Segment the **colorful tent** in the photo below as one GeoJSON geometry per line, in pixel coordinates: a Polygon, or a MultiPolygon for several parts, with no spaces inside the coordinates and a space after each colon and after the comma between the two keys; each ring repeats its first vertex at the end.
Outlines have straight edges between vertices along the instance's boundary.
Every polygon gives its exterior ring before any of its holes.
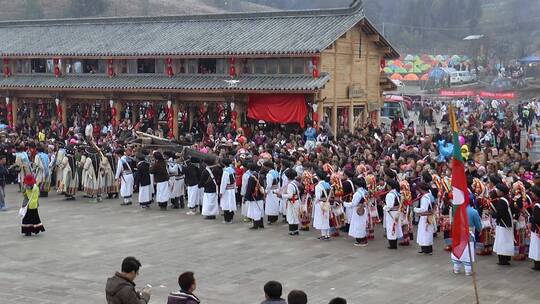
{"type": "Polygon", "coordinates": [[[429,74],[425,73],[427,74],[423,74],[420,79],[424,81],[427,81],[429,78],[429,74]]]}
{"type": "Polygon", "coordinates": [[[414,60],[414,56],[410,54],[409,54],[403,59],[407,61],[412,61],[414,60]]]}
{"type": "Polygon", "coordinates": [[[396,73],[403,74],[407,74],[408,72],[405,68],[401,67],[399,67],[393,71],[396,73]]]}
{"type": "Polygon", "coordinates": [[[390,67],[386,67],[383,69],[384,73],[385,73],[389,74],[394,72],[394,70],[390,67]]]}
{"type": "Polygon", "coordinates": [[[404,78],[404,80],[411,81],[418,81],[419,79],[419,77],[415,74],[407,74],[404,78]]]}
{"type": "Polygon", "coordinates": [[[401,67],[403,66],[403,62],[399,60],[394,60],[393,64],[397,66],[397,67],[401,67]]]}
{"type": "Polygon", "coordinates": [[[389,77],[393,80],[403,80],[403,76],[397,73],[396,73],[390,76],[392,77],[389,77]]]}

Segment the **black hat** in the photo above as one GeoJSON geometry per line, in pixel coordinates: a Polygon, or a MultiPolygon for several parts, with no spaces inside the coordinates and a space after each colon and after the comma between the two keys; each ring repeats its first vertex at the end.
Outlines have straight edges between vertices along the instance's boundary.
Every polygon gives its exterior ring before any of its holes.
{"type": "Polygon", "coordinates": [[[270,168],[274,168],[274,164],[270,161],[268,160],[264,162],[263,165],[265,167],[270,168]]]}
{"type": "Polygon", "coordinates": [[[489,176],[489,180],[491,183],[496,185],[502,183],[502,180],[500,176],[495,174],[489,176]]]}
{"type": "Polygon", "coordinates": [[[158,151],[154,151],[153,155],[156,160],[164,160],[162,153],[158,151]]]}
{"type": "Polygon", "coordinates": [[[425,191],[430,191],[430,187],[429,184],[428,184],[424,182],[418,182],[416,185],[418,189],[425,191]]]}
{"type": "Polygon", "coordinates": [[[227,167],[232,164],[232,163],[231,159],[227,158],[223,158],[222,160],[221,158],[221,164],[225,167],[227,167]]]}
{"type": "Polygon", "coordinates": [[[352,170],[347,170],[349,169],[345,170],[345,172],[344,172],[347,177],[352,178],[356,175],[355,174],[352,170]]]}
{"type": "Polygon", "coordinates": [[[286,170],[285,174],[288,179],[290,180],[294,180],[296,178],[297,174],[297,172],[295,170],[291,169],[287,170],[286,170]]]}
{"type": "Polygon", "coordinates": [[[428,183],[432,181],[432,176],[428,171],[424,171],[422,174],[422,181],[426,183],[428,183]]]}
{"type": "Polygon", "coordinates": [[[534,186],[532,187],[531,188],[531,192],[536,196],[539,198],[540,198],[540,186],[534,186]]]}
{"type": "Polygon", "coordinates": [[[505,195],[509,193],[510,190],[509,189],[507,185],[501,182],[501,183],[496,184],[496,189],[504,193],[505,195]]]}
{"type": "Polygon", "coordinates": [[[399,183],[395,180],[393,179],[387,179],[386,181],[387,185],[393,189],[393,190],[397,190],[398,192],[400,191],[400,187],[399,183]]]}
{"type": "Polygon", "coordinates": [[[194,163],[199,163],[199,159],[195,157],[191,156],[193,157],[190,157],[189,162],[194,163]]]}
{"type": "Polygon", "coordinates": [[[384,171],[385,175],[388,177],[393,179],[397,177],[397,176],[396,172],[388,168],[385,168],[384,171]]]}
{"type": "Polygon", "coordinates": [[[352,181],[354,185],[355,185],[362,188],[367,188],[367,184],[364,178],[362,177],[354,177],[352,181]]]}

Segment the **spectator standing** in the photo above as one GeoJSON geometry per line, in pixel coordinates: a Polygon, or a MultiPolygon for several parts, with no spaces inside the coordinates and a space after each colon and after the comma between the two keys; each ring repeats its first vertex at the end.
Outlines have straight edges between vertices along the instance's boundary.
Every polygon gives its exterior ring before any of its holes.
{"type": "Polygon", "coordinates": [[[276,281],[268,281],[264,286],[265,300],[260,304],[288,304],[285,300],[281,298],[282,294],[282,284],[276,281]]]}
{"type": "Polygon", "coordinates": [[[107,304],[146,304],[150,301],[151,287],[145,287],[140,293],[135,290],[135,285],[134,280],[138,275],[141,264],[135,257],[127,257],[122,261],[121,272],[116,272],[115,275],[107,280],[106,289],[106,296],[107,304]]]}
{"type": "Polygon", "coordinates": [[[6,162],[6,155],[0,155],[0,211],[6,211],[7,207],[5,203],[5,187],[7,178],[9,174],[9,173],[5,166],[6,162]]]}
{"type": "Polygon", "coordinates": [[[196,304],[201,303],[197,296],[194,295],[193,292],[196,288],[196,281],[194,277],[194,272],[184,272],[178,277],[178,282],[180,289],[178,292],[172,292],[169,294],[167,304],[196,304]]]}

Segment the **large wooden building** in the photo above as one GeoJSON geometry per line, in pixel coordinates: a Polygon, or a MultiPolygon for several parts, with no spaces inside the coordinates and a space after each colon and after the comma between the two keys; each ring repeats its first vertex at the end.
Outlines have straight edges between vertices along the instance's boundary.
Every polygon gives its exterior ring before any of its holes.
{"type": "Polygon", "coordinates": [[[194,125],[210,121],[224,123],[232,120],[236,126],[249,119],[277,123],[298,123],[303,126],[305,121],[328,119],[334,129],[352,129],[361,122],[375,118],[382,104],[382,91],[391,88],[393,84],[381,74],[381,66],[386,59],[398,58],[399,54],[364,16],[361,1],[356,1],[351,7],[341,9],[185,16],[75,19],[0,22],[0,67],[4,74],[0,81],[0,95],[7,101],[0,106],[0,114],[12,125],[58,120],[69,126],[79,119],[118,123],[122,119],[142,120],[161,124],[175,136],[194,125]]]}

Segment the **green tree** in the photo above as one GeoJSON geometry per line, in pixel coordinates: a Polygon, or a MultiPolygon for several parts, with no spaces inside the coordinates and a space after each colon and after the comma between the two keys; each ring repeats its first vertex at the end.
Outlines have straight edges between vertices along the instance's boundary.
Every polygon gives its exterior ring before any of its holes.
{"type": "Polygon", "coordinates": [[[70,4],[67,9],[65,15],[70,18],[90,17],[94,16],[98,16],[104,12],[106,8],[106,0],[71,0],[70,4]]]}
{"type": "Polygon", "coordinates": [[[41,6],[38,0],[25,0],[24,7],[24,15],[25,19],[40,19],[44,17],[43,11],[41,6]]]}

